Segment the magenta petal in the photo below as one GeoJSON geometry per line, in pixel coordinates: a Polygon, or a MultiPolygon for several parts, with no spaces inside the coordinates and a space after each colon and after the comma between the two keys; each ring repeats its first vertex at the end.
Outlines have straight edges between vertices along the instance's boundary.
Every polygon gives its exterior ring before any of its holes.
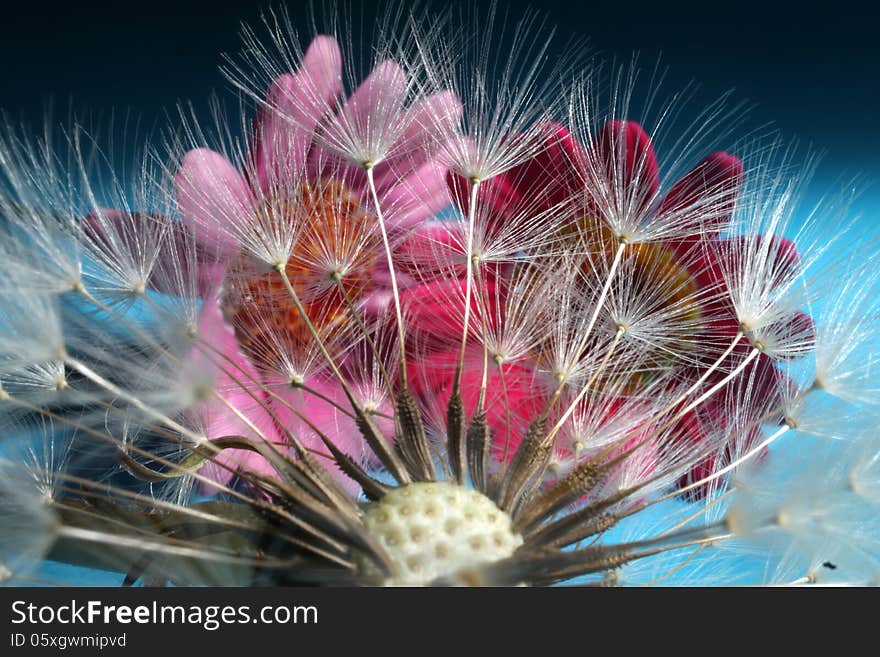
{"type": "MultiPolygon", "coordinates": [[[[487,396],[485,402],[494,458],[499,459],[506,455],[508,460],[512,457],[528,425],[541,411],[545,404],[544,393],[539,374],[530,363],[510,363],[503,366],[506,395],[502,392],[500,367],[494,366],[488,372],[487,396]]],[[[409,364],[409,378],[415,393],[426,406],[435,408],[439,417],[444,415],[450,399],[455,368],[458,358],[457,348],[435,353],[409,364]]],[[[463,372],[460,391],[466,415],[469,419],[477,409],[482,380],[481,355],[474,354],[469,357],[463,372]]]]}
{"type": "MultiPolygon", "coordinates": [[[[582,149],[570,132],[562,125],[552,122],[546,122],[539,126],[539,134],[543,136],[543,149],[524,163],[483,183],[480,192],[480,207],[492,207],[494,216],[490,226],[492,231],[499,229],[508,221],[522,220],[521,215],[526,202],[533,214],[576,198],[583,185],[582,175],[587,163],[582,149]]],[[[470,183],[460,175],[450,173],[447,177],[448,186],[457,206],[464,215],[468,212],[470,183]]]]}
{"type": "MultiPolygon", "coordinates": [[[[439,279],[409,288],[401,293],[401,303],[405,310],[410,337],[414,344],[430,349],[440,349],[446,346],[457,344],[460,340],[464,326],[465,284],[463,279],[439,279]]],[[[497,316],[501,291],[494,277],[487,276],[484,286],[485,294],[488,300],[487,317],[491,324],[491,318],[497,316]]],[[[480,322],[480,304],[475,295],[470,298],[471,312],[470,321],[475,328],[480,322]]]]}
{"type": "Polygon", "coordinates": [[[242,224],[249,216],[251,204],[249,193],[244,179],[231,163],[220,154],[208,149],[200,148],[187,152],[175,177],[175,194],[179,211],[185,224],[192,230],[200,243],[225,255],[233,255],[238,248],[230,232],[230,227],[242,224]]]}
{"type": "MultiPolygon", "coordinates": [[[[478,208],[491,208],[492,212],[485,218],[488,235],[495,235],[508,221],[517,220],[522,221],[523,217],[522,211],[528,201],[537,201],[537,192],[528,185],[521,184],[523,167],[518,168],[498,175],[482,183],[478,191],[478,208]]],[[[456,206],[462,215],[467,215],[470,207],[470,183],[467,179],[455,172],[449,171],[446,177],[446,182],[450,195],[454,197],[456,206]]],[[[535,208],[540,207],[536,202],[535,208]]]]}
{"type": "Polygon", "coordinates": [[[521,195],[537,205],[548,208],[571,199],[582,187],[582,171],[587,164],[583,150],[578,142],[565,126],[548,120],[539,127],[544,137],[544,148],[532,158],[507,174],[515,179],[521,195]]]}
{"type": "Polygon", "coordinates": [[[448,277],[454,272],[461,278],[465,275],[465,260],[460,236],[453,233],[446,222],[436,221],[428,221],[413,230],[394,247],[397,258],[396,267],[398,273],[414,283],[402,289],[448,277]]]}
{"type": "Polygon", "coordinates": [[[675,213],[679,215],[692,214],[695,232],[703,228],[718,232],[729,219],[733,210],[743,173],[743,165],[739,157],[719,151],[706,156],[697,166],[675,183],[663,199],[659,209],[660,214],[675,213]]]}
{"type": "Polygon", "coordinates": [[[651,139],[637,122],[614,120],[607,122],[597,136],[593,145],[595,166],[603,167],[607,184],[611,184],[611,194],[618,202],[622,199],[636,211],[644,211],[651,203],[659,185],[659,169],[651,139]]]}
{"type": "Polygon", "coordinates": [[[407,177],[424,166],[426,161],[442,148],[443,143],[457,133],[462,111],[461,103],[453,92],[442,92],[417,101],[407,109],[403,121],[406,127],[391,149],[392,153],[382,164],[378,166],[375,173],[376,185],[380,193],[392,187],[400,180],[407,177]]]}
{"type": "MultiPolygon", "coordinates": [[[[406,310],[409,332],[413,338],[431,342],[435,348],[443,344],[453,345],[460,340],[463,328],[463,318],[465,290],[464,282],[459,280],[441,279],[408,289],[401,294],[401,302],[406,310]]],[[[471,301],[472,312],[479,310],[473,297],[471,301]]]]}

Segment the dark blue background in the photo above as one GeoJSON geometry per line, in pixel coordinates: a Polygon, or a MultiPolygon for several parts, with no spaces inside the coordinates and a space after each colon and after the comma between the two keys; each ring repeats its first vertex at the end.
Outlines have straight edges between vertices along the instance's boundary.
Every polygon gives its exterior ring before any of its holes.
{"type": "MultiPolygon", "coordinates": [[[[818,191],[839,178],[861,173],[866,193],[856,205],[869,216],[880,206],[880,130],[876,121],[880,104],[880,49],[878,45],[876,9],[850,2],[808,3],[729,1],[696,3],[552,0],[530,3],[500,0],[499,6],[515,15],[529,5],[540,11],[559,27],[559,48],[571,36],[588,37],[594,49],[611,57],[626,59],[639,50],[642,62],[651,64],[660,56],[669,69],[665,89],[669,92],[695,80],[700,86],[696,99],[698,105],[734,88],[734,98],[757,104],[748,117],[751,127],[771,123],[786,137],[825,154],[816,182],[818,191]]],[[[65,116],[71,99],[76,108],[105,112],[114,107],[118,116],[128,110],[147,128],[159,124],[179,100],[192,100],[202,109],[211,90],[226,92],[229,86],[218,72],[221,52],[236,52],[239,47],[239,23],[256,23],[267,2],[222,2],[158,0],[153,2],[81,3],[32,2],[8,4],[0,14],[0,104],[14,119],[23,118],[39,127],[49,99],[53,99],[56,115],[65,116]]],[[[305,2],[287,2],[291,15],[298,21],[306,16],[305,2]]],[[[366,21],[384,2],[351,3],[366,14],[366,21]]],[[[868,220],[880,223],[880,215],[868,220]]]]}

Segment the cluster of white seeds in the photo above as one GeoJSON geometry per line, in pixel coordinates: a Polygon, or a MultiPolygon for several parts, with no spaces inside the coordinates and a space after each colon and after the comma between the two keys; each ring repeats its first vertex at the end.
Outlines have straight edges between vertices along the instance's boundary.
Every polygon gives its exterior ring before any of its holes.
{"type": "Polygon", "coordinates": [[[484,563],[493,562],[511,556],[524,540],[513,531],[511,519],[487,497],[477,491],[447,482],[413,483],[396,489],[366,509],[364,519],[365,527],[379,542],[394,562],[394,574],[386,583],[391,586],[415,586],[424,585],[439,577],[449,576],[484,563]]]}

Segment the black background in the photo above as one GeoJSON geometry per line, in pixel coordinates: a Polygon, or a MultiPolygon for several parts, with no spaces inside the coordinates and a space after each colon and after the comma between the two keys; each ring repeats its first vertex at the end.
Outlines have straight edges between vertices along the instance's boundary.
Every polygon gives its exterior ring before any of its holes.
{"type": "MultiPolygon", "coordinates": [[[[772,121],[786,138],[794,138],[828,154],[826,170],[843,169],[875,176],[880,170],[880,128],[876,127],[880,98],[880,49],[878,45],[876,7],[844,1],[829,3],[793,3],[729,1],[699,3],[549,0],[528,3],[500,0],[499,7],[515,16],[531,5],[559,27],[558,48],[571,36],[588,37],[593,48],[611,57],[628,59],[635,50],[648,65],[660,57],[670,69],[666,85],[673,90],[694,79],[701,85],[698,100],[708,100],[733,87],[736,99],[746,99],[758,104],[751,116],[756,125],[772,121]]],[[[191,100],[201,107],[211,90],[227,93],[229,87],[218,71],[220,53],[238,51],[240,22],[257,23],[262,9],[286,5],[295,21],[305,24],[305,2],[208,2],[204,0],[154,1],[142,2],[5,2],[0,14],[0,105],[14,119],[39,124],[50,98],[57,114],[66,112],[68,104],[94,111],[129,110],[148,127],[160,121],[179,100],[191,100]]],[[[383,2],[351,2],[369,21],[372,14],[385,10],[383,2]]]]}

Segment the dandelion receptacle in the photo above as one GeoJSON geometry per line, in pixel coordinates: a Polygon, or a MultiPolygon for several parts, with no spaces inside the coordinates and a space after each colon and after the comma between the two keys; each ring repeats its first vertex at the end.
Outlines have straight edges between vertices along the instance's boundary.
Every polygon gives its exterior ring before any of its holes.
{"type": "Polygon", "coordinates": [[[349,40],[344,19],[299,34],[283,12],[266,14],[265,25],[245,29],[242,53],[228,58],[223,70],[242,100],[242,113],[208,127],[183,111],[134,164],[120,169],[94,136],[76,123],[38,140],[7,124],[0,138],[0,577],[15,585],[45,581],[46,561],[72,566],[53,570],[53,583],[85,583],[80,567],[112,571],[124,585],[425,585],[874,584],[880,576],[880,444],[876,437],[878,392],[878,246],[847,213],[846,198],[827,197],[814,211],[800,204],[811,170],[779,142],[737,139],[737,110],[726,97],[695,112],[680,113],[682,100],[644,85],[636,67],[607,66],[572,47],[562,59],[546,56],[552,30],[533,15],[517,18],[399,9],[388,13],[368,48],[349,40]],[[759,555],[761,575],[736,569],[740,554],[759,555]]]}

